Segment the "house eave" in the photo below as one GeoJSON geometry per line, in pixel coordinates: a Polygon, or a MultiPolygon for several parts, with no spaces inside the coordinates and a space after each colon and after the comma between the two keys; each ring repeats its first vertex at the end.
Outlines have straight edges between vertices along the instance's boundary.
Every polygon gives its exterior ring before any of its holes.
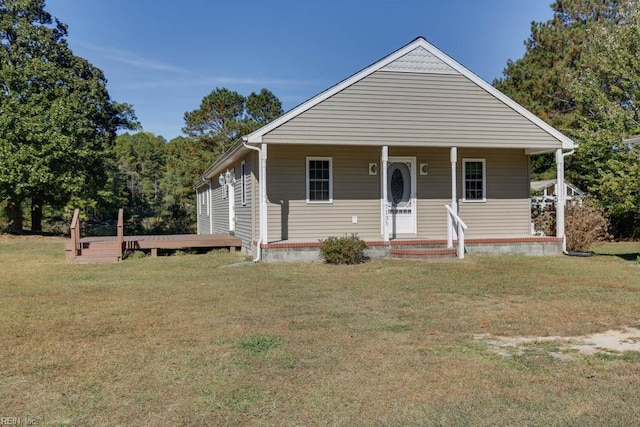
{"type": "Polygon", "coordinates": [[[205,181],[210,181],[213,177],[241,159],[249,150],[249,149],[244,146],[241,139],[238,139],[233,146],[226,151],[202,174],[200,179],[193,185],[197,189],[205,184],[205,181]]]}

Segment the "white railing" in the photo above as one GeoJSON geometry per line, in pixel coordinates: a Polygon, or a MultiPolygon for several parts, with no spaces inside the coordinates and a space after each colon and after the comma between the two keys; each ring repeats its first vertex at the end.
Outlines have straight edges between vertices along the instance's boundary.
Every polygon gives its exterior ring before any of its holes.
{"type": "Polygon", "coordinates": [[[458,246],[457,249],[457,254],[458,258],[463,259],[465,251],[464,233],[468,228],[467,226],[457,214],[449,205],[444,205],[448,213],[447,218],[447,223],[448,237],[447,248],[453,248],[453,241],[454,225],[457,235],[458,246]]]}

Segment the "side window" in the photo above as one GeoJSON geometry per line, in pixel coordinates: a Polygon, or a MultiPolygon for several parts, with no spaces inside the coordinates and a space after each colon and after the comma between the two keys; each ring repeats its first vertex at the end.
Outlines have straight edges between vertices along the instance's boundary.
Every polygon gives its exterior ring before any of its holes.
{"type": "Polygon", "coordinates": [[[333,203],[333,188],[332,161],[332,157],[306,157],[306,197],[307,203],[333,203]]]}
{"type": "Polygon", "coordinates": [[[486,164],[485,159],[463,159],[463,201],[475,201],[482,202],[486,201],[486,164]]]}

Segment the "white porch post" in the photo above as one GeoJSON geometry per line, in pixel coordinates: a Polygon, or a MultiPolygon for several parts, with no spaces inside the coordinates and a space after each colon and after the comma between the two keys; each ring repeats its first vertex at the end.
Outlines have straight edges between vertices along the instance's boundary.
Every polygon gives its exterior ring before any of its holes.
{"type": "MultiPolygon", "coordinates": [[[[451,147],[450,153],[451,169],[451,207],[454,212],[458,215],[457,192],[457,147],[451,147]]],[[[455,233],[451,217],[447,213],[447,246],[452,249],[453,245],[454,233],[455,233]]]]}
{"type": "Polygon", "coordinates": [[[382,191],[381,204],[382,214],[383,242],[389,242],[388,212],[387,203],[388,194],[387,193],[387,184],[388,162],[388,146],[384,145],[386,146],[382,146],[381,163],[381,183],[382,191]]]}
{"type": "Polygon", "coordinates": [[[262,243],[267,244],[268,242],[268,232],[267,209],[267,204],[268,200],[267,195],[267,181],[266,183],[267,175],[267,143],[261,143],[260,160],[260,191],[261,195],[260,212],[260,230],[262,243]]]}
{"type": "Polygon", "coordinates": [[[556,208],[556,236],[562,238],[562,243],[563,251],[566,251],[565,222],[565,211],[566,197],[564,181],[564,158],[562,149],[557,149],[556,152],[557,178],[557,186],[556,195],[557,199],[556,208]]]}

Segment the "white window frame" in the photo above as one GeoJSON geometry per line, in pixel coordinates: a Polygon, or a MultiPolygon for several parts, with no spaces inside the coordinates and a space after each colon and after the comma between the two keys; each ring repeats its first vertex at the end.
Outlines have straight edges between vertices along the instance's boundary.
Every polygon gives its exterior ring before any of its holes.
{"type": "Polygon", "coordinates": [[[306,175],[305,181],[306,187],[306,204],[333,204],[333,166],[332,157],[306,157],[306,165],[305,163],[306,175]],[[309,184],[310,180],[309,173],[309,167],[310,161],[328,161],[329,165],[329,200],[310,200],[310,188],[309,184]]]}
{"type": "Polygon", "coordinates": [[[198,188],[197,192],[197,196],[198,214],[201,215],[202,213],[202,190],[201,192],[198,188]]]}
{"type": "Polygon", "coordinates": [[[241,204],[242,206],[246,206],[247,202],[247,196],[246,179],[245,175],[246,171],[246,162],[242,161],[240,166],[241,178],[241,204]]]}
{"type": "Polygon", "coordinates": [[[486,202],[487,193],[486,182],[487,169],[486,166],[486,159],[482,158],[467,158],[463,159],[462,182],[462,201],[472,203],[481,203],[486,202]],[[466,199],[467,190],[467,184],[466,171],[468,163],[482,163],[482,199],[466,199]]]}

